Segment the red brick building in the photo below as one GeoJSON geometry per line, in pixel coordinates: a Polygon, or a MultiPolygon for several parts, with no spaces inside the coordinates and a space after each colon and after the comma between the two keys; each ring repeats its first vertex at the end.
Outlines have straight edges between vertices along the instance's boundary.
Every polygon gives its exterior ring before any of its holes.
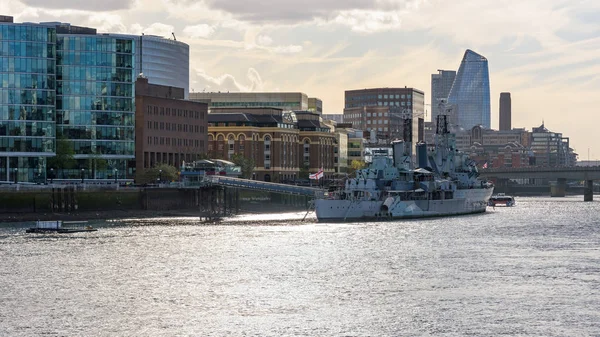
{"type": "Polygon", "coordinates": [[[253,179],[276,182],[294,180],[301,177],[304,172],[316,172],[322,165],[328,178],[334,171],[333,161],[334,155],[333,151],[335,136],[328,128],[320,123],[318,114],[310,112],[284,112],[280,109],[274,108],[224,108],[218,109],[212,108],[209,118],[208,154],[212,158],[230,159],[233,154],[242,154],[246,157],[254,159],[255,165],[253,179]]]}
{"type": "Polygon", "coordinates": [[[136,96],[135,100],[136,108],[136,125],[135,129],[136,143],[136,175],[143,174],[144,170],[160,164],[168,164],[179,168],[183,161],[189,161],[196,160],[200,154],[206,153],[207,135],[207,124],[208,104],[194,101],[184,100],[184,89],[172,87],[149,84],[147,78],[138,78],[136,85],[136,96]]]}

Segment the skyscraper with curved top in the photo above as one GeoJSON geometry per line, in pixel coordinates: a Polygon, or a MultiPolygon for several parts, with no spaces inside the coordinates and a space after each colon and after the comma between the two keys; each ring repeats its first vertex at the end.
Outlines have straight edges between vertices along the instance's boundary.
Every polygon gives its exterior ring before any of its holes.
{"type": "Polygon", "coordinates": [[[474,126],[481,125],[486,128],[491,128],[490,92],[488,62],[485,57],[470,50],[466,50],[459,69],[449,94],[448,101],[451,123],[456,124],[463,129],[470,129],[474,126]]]}

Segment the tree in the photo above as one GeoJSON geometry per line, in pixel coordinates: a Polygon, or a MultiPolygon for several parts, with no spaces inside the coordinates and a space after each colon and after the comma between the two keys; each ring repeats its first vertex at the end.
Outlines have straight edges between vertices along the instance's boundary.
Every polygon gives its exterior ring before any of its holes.
{"type": "Polygon", "coordinates": [[[92,170],[92,175],[95,180],[97,171],[101,171],[106,169],[108,167],[108,163],[106,159],[102,158],[102,153],[92,152],[89,156],[87,162],[87,167],[92,170]]]}
{"type": "Polygon", "coordinates": [[[152,168],[145,169],[143,174],[141,176],[140,181],[136,182],[141,184],[148,183],[156,183],[159,178],[164,182],[176,181],[178,178],[178,172],[176,167],[166,164],[159,164],[152,168]]]}
{"type": "Polygon", "coordinates": [[[310,172],[309,171],[309,165],[310,164],[306,163],[302,165],[299,170],[299,179],[309,179],[310,172]]]}
{"type": "Polygon", "coordinates": [[[233,154],[231,158],[231,160],[235,165],[240,166],[242,175],[242,178],[249,179],[251,178],[255,168],[255,162],[252,158],[248,158],[241,154],[233,154]]]}
{"type": "Polygon", "coordinates": [[[63,134],[57,135],[56,142],[56,156],[50,157],[47,161],[47,167],[55,169],[73,169],[76,165],[76,161],[74,157],[75,152],[73,147],[73,143],[68,140],[63,134]]]}
{"type": "Polygon", "coordinates": [[[348,174],[351,175],[355,173],[358,170],[362,169],[366,167],[366,163],[364,161],[356,160],[352,160],[351,164],[348,170],[348,174]]]}

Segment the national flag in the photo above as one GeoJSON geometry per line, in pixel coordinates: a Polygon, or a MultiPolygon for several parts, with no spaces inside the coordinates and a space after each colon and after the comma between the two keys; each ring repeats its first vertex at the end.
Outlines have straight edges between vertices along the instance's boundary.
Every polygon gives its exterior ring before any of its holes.
{"type": "Polygon", "coordinates": [[[489,163],[485,162],[482,167],[483,169],[487,169],[488,168],[488,164],[489,163]]]}
{"type": "Polygon", "coordinates": [[[316,180],[318,180],[322,178],[324,174],[323,168],[321,168],[317,173],[309,175],[309,179],[316,180]]]}

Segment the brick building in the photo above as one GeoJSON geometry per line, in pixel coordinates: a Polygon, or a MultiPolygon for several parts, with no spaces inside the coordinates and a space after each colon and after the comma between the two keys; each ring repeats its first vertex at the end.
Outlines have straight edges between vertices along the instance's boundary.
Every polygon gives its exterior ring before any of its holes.
{"type": "Polygon", "coordinates": [[[335,136],[329,129],[320,123],[318,114],[310,112],[285,112],[281,109],[275,108],[212,108],[212,112],[208,116],[208,153],[211,158],[231,159],[234,154],[242,154],[247,158],[253,159],[255,164],[253,179],[276,182],[294,180],[301,177],[301,168],[310,172],[315,172],[323,165],[326,177],[330,176],[334,171],[333,160],[334,156],[333,151],[335,136]]]}
{"type": "Polygon", "coordinates": [[[196,160],[199,155],[206,152],[207,136],[207,120],[208,104],[184,100],[184,89],[173,87],[149,84],[147,79],[142,77],[137,79],[135,91],[136,121],[135,133],[136,175],[143,174],[144,169],[153,167],[160,163],[180,167],[184,161],[196,160]]]}

